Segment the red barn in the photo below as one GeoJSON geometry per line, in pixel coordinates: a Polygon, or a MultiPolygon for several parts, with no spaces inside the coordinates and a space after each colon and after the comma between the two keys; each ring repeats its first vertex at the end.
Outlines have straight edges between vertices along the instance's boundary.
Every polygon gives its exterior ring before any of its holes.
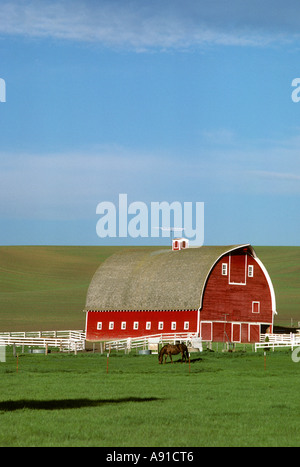
{"type": "Polygon", "coordinates": [[[274,313],[276,313],[275,293],[268,272],[250,244],[231,246],[205,246],[174,251],[170,249],[152,250],[140,248],[122,251],[109,257],[97,270],[89,286],[86,303],[86,338],[91,341],[108,340],[159,334],[184,333],[188,332],[202,337],[204,341],[239,342],[259,342],[260,334],[266,332],[268,327],[272,333],[274,313]]]}

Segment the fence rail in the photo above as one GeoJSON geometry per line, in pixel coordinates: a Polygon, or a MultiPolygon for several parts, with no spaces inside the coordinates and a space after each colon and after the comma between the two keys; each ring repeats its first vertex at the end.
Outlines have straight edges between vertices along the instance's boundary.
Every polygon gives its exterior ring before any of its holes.
{"type": "Polygon", "coordinates": [[[113,349],[120,350],[130,350],[136,348],[143,347],[143,349],[148,348],[150,344],[162,344],[165,342],[175,343],[179,341],[182,342],[192,342],[196,339],[196,334],[188,333],[176,333],[172,334],[158,334],[146,336],[142,336],[135,338],[130,338],[112,341],[107,341],[105,344],[105,349],[109,350],[113,349]]]}
{"type": "Polygon", "coordinates": [[[259,349],[273,348],[273,352],[277,346],[277,348],[284,347],[290,347],[293,351],[293,347],[300,346],[300,334],[289,333],[291,334],[262,334],[260,337],[260,342],[255,344],[255,353],[259,349]]]}
{"type": "Polygon", "coordinates": [[[68,338],[81,339],[85,339],[85,332],[82,330],[58,330],[54,331],[24,331],[0,332],[0,340],[2,337],[23,338],[68,338]]]}
{"type": "Polygon", "coordinates": [[[58,348],[62,351],[79,351],[85,349],[85,334],[83,331],[73,330],[66,330],[61,331],[39,331],[35,332],[31,331],[19,332],[0,332],[0,345],[9,345],[37,347],[53,347],[58,348]]]}

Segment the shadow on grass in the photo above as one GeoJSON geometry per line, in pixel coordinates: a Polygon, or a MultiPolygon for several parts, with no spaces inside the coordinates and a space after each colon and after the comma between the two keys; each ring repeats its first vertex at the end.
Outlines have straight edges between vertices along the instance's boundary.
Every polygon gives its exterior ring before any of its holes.
{"type": "Polygon", "coordinates": [[[31,400],[26,399],[13,401],[13,400],[4,401],[0,402],[0,412],[3,411],[7,412],[12,411],[25,409],[38,410],[52,410],[71,409],[75,409],[87,407],[97,407],[106,405],[111,404],[116,404],[132,402],[140,403],[143,402],[149,402],[153,401],[162,400],[161,398],[151,397],[147,398],[129,397],[128,398],[112,399],[73,399],[51,400],[31,400]]]}
{"type": "MultiPolygon", "coordinates": [[[[184,364],[188,364],[188,361],[185,362],[184,360],[182,363],[181,359],[174,360],[173,358],[173,364],[177,364],[181,363],[184,364]]],[[[194,358],[189,360],[191,364],[194,363],[201,361],[202,361],[202,358],[194,358]]],[[[172,363],[169,359],[164,363],[163,361],[163,364],[172,364],[172,363]]]]}

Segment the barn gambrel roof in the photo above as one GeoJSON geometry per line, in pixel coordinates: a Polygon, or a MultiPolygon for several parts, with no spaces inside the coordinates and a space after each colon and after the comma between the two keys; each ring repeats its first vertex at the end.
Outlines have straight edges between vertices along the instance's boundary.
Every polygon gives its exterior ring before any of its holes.
{"type": "Polygon", "coordinates": [[[196,310],[201,306],[203,289],[210,272],[215,264],[221,257],[230,252],[245,247],[251,255],[256,256],[252,247],[248,244],[229,246],[205,246],[177,251],[169,249],[151,250],[144,248],[124,250],[109,257],[97,270],[90,284],[87,295],[85,311],[147,311],[196,310]]]}

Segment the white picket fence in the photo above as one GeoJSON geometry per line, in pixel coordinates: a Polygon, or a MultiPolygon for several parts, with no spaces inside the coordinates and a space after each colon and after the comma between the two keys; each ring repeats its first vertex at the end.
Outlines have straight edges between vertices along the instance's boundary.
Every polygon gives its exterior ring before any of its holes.
{"type": "MultiPolygon", "coordinates": [[[[114,349],[119,350],[130,350],[136,348],[143,348],[144,350],[148,349],[151,344],[156,345],[154,344],[172,343],[181,342],[199,345],[200,350],[200,341],[196,339],[196,334],[188,333],[175,333],[173,334],[158,334],[146,336],[142,336],[134,338],[130,338],[106,342],[104,347],[108,350],[114,349]]],[[[202,343],[201,345],[201,351],[202,349],[202,343]]]]}
{"type": "Polygon", "coordinates": [[[32,347],[53,347],[58,348],[62,351],[79,351],[85,349],[85,333],[81,330],[64,330],[62,331],[40,331],[10,332],[0,332],[0,345],[6,345],[25,346],[32,347]]]}
{"type": "Polygon", "coordinates": [[[260,342],[255,344],[255,353],[259,349],[271,348],[273,351],[277,348],[284,347],[289,347],[293,350],[294,347],[300,346],[300,335],[297,333],[291,333],[289,334],[262,334],[260,337],[260,342]],[[268,338],[267,343],[264,339],[268,338]]]}

